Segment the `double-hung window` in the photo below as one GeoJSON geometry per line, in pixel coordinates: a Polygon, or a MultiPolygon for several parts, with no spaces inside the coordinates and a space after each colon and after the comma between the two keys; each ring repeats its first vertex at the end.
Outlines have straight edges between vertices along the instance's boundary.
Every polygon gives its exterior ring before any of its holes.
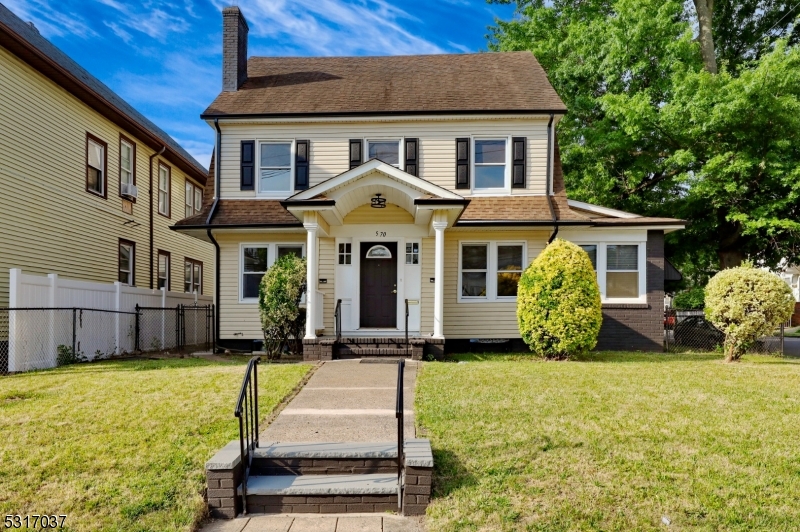
{"type": "Polygon", "coordinates": [[[580,245],[581,248],[587,253],[592,264],[594,270],[597,271],[597,245],[580,245]]]}
{"type": "Polygon", "coordinates": [[[170,262],[171,256],[169,252],[158,250],[158,289],[166,288],[166,290],[170,290],[170,262]]]}
{"type": "Polygon", "coordinates": [[[483,192],[504,191],[508,188],[508,179],[509,173],[508,166],[508,139],[504,138],[488,139],[477,138],[473,140],[474,145],[473,182],[473,191],[483,192]]]}
{"type": "Polygon", "coordinates": [[[87,133],[86,146],[86,190],[94,194],[104,197],[106,196],[106,166],[107,144],[96,137],[87,133]]]}
{"type": "Polygon", "coordinates": [[[202,262],[187,258],[185,258],[184,265],[184,292],[202,294],[202,262]]]}
{"type": "Polygon", "coordinates": [[[293,181],[292,177],[293,171],[292,142],[284,141],[262,141],[260,145],[258,184],[258,193],[268,195],[279,195],[291,193],[293,189],[293,181]]]}
{"type": "Polygon", "coordinates": [[[588,254],[593,267],[596,272],[598,283],[603,301],[611,303],[619,302],[626,303],[632,303],[645,302],[646,290],[643,266],[646,262],[645,252],[646,248],[645,243],[634,243],[614,244],[601,242],[596,244],[580,244],[581,248],[588,254]]]}
{"type": "Polygon", "coordinates": [[[368,160],[377,159],[401,169],[400,162],[400,140],[367,140],[367,146],[368,160]]]}
{"type": "Polygon", "coordinates": [[[305,246],[300,243],[254,243],[241,245],[240,268],[240,301],[249,303],[256,301],[259,295],[259,286],[264,275],[275,261],[287,255],[304,256],[305,246]]]}
{"type": "Polygon", "coordinates": [[[515,242],[492,241],[477,243],[462,243],[460,256],[459,301],[495,301],[514,300],[517,295],[518,284],[524,267],[525,247],[523,243],[515,242]]]}
{"type": "Polygon", "coordinates": [[[120,195],[133,196],[132,188],[135,183],[135,146],[130,140],[120,137],[120,155],[119,159],[120,173],[120,195]]]}
{"type": "Polygon", "coordinates": [[[158,211],[162,216],[170,217],[171,203],[171,195],[170,191],[171,183],[171,169],[162,163],[159,163],[158,168],[158,211]]]}
{"type": "Polygon", "coordinates": [[[203,193],[202,188],[194,184],[187,180],[185,184],[185,218],[201,212],[202,206],[203,193]]]}
{"type": "Polygon", "coordinates": [[[135,243],[120,238],[118,248],[118,281],[124,285],[133,286],[134,284],[134,277],[135,243]]]}

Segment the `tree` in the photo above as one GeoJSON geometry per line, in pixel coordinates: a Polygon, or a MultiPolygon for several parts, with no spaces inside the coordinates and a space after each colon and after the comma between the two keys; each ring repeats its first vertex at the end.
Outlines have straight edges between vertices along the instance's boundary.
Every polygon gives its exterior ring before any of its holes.
{"type": "Polygon", "coordinates": [[[770,334],[792,316],[795,302],[790,288],[785,282],[775,275],[764,270],[754,268],[751,264],[746,262],[743,266],[724,270],[715,275],[705,288],[706,316],[712,324],[725,334],[724,346],[726,361],[730,362],[738,360],[746,350],[751,345],[760,337],[770,334]]]}
{"type": "Polygon", "coordinates": [[[300,301],[306,289],[306,260],[291,254],[279,258],[264,275],[259,286],[259,306],[265,342],[264,349],[269,360],[280,358],[284,348],[293,353],[300,353],[302,348],[302,333],[305,321],[305,311],[300,308],[300,301]]]}
{"type": "Polygon", "coordinates": [[[696,12],[699,27],[698,34],[698,40],[700,44],[700,49],[705,70],[715,75],[718,71],[713,34],[713,14],[714,0],[694,0],[694,4],[696,12]]]}
{"type": "Polygon", "coordinates": [[[545,358],[563,359],[589,350],[595,347],[602,322],[600,293],[592,263],[587,253],[577,245],[557,238],[543,250],[523,273],[518,284],[517,311],[519,328],[522,338],[534,353],[545,358]]]}

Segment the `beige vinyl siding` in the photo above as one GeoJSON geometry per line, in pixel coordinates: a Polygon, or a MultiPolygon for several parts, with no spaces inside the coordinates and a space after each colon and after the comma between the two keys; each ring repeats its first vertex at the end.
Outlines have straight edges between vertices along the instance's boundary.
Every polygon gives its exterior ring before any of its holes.
{"type": "Polygon", "coordinates": [[[310,181],[313,186],[348,170],[349,166],[348,153],[349,139],[390,138],[419,138],[419,176],[446,189],[455,189],[455,141],[456,137],[483,136],[496,136],[500,137],[521,136],[527,137],[526,189],[512,189],[513,194],[543,194],[545,190],[545,173],[547,157],[547,119],[486,119],[391,122],[357,122],[266,124],[222,124],[222,173],[221,194],[223,198],[256,198],[256,191],[240,191],[240,141],[245,140],[279,140],[310,139],[310,181]]]}
{"type": "Polygon", "coordinates": [[[414,218],[408,211],[397,205],[387,203],[385,208],[381,209],[372,208],[371,205],[364,205],[355,209],[346,215],[343,221],[345,225],[356,224],[414,224],[414,218]]]}
{"type": "Polygon", "coordinates": [[[243,303],[239,302],[240,284],[240,248],[242,243],[306,243],[306,233],[238,233],[214,234],[220,246],[220,296],[218,306],[220,321],[220,339],[259,339],[263,336],[258,307],[257,303],[243,303]]]}
{"type": "Polygon", "coordinates": [[[334,329],[335,295],[335,262],[337,258],[335,247],[335,238],[319,238],[319,273],[318,278],[327,280],[326,284],[319,284],[318,290],[322,293],[324,298],[323,305],[323,325],[316,324],[318,330],[323,327],[326,334],[333,334],[334,329]]]}
{"type": "Polygon", "coordinates": [[[543,249],[549,236],[547,232],[519,231],[475,231],[445,230],[444,319],[444,338],[464,339],[469,338],[520,338],[516,314],[516,302],[480,302],[458,303],[458,279],[459,241],[469,240],[474,241],[527,241],[527,262],[525,268],[543,249]]]}
{"type": "MultiPolygon", "coordinates": [[[[21,268],[28,273],[40,274],[55,273],[70,278],[102,282],[117,281],[118,238],[135,242],[135,285],[149,288],[148,163],[152,151],[129,132],[124,131],[0,46],[0,219],[3,228],[0,234],[0,307],[8,304],[9,268],[21,268]],[[119,140],[120,132],[136,143],[136,184],[140,193],[131,215],[123,213],[119,189],[119,140]],[[86,192],[86,135],[87,131],[107,143],[107,200],[86,192]]],[[[167,227],[183,216],[184,174],[172,165],[173,218],[168,220],[155,214],[153,266],[157,265],[157,248],[172,253],[172,289],[182,291],[183,255],[204,261],[204,293],[213,294],[213,245],[170,231],[167,227]]]]}

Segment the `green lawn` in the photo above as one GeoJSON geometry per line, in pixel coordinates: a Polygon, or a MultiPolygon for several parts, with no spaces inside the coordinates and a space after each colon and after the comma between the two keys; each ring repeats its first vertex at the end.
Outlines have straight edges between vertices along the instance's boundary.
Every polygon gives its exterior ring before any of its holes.
{"type": "MultiPolygon", "coordinates": [[[[0,378],[0,514],[67,514],[66,529],[84,531],[190,531],[203,514],[204,463],[223,445],[238,437],[238,426],[232,412],[244,372],[244,361],[212,363],[194,359],[176,359],[164,361],[130,361],[75,365],[58,369],[0,378]]],[[[260,413],[266,417],[306,374],[309,365],[260,365],[259,370],[260,413]]]]}
{"type": "Polygon", "coordinates": [[[417,392],[418,423],[432,440],[435,457],[434,497],[427,516],[430,530],[630,531],[634,530],[773,531],[800,530],[800,361],[749,356],[739,363],[724,364],[719,354],[678,355],[603,353],[568,362],[539,362],[520,356],[484,355],[461,358],[468,363],[426,363],[420,375],[417,392]]]}

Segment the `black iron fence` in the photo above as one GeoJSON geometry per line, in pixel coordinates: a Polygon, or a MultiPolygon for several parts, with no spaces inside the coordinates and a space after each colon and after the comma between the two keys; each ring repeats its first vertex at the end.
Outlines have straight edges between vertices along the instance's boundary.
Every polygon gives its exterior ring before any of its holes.
{"type": "MultiPolygon", "coordinates": [[[[704,310],[688,310],[666,309],[664,319],[664,343],[666,352],[711,351],[720,350],[724,342],[724,334],[706,319],[704,310]]],[[[784,350],[784,329],[783,324],[771,334],[758,339],[748,348],[747,353],[759,354],[782,355],[784,350]]]]}
{"type": "Polygon", "coordinates": [[[173,349],[202,348],[211,349],[214,344],[214,305],[194,306],[180,305],[174,308],[153,308],[137,307],[134,312],[81,308],[0,308],[0,374],[23,372],[129,353],[173,349]]]}

